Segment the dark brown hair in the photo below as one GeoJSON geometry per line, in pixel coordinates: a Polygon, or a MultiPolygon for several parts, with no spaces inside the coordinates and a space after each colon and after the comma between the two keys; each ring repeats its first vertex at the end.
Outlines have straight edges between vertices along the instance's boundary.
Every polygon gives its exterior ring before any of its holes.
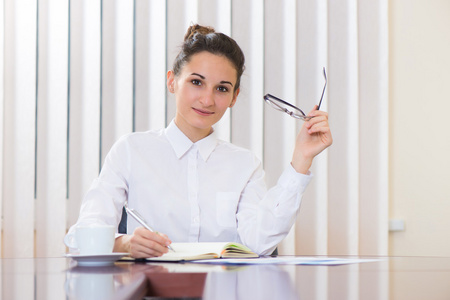
{"type": "Polygon", "coordinates": [[[174,62],[173,67],[173,71],[175,75],[178,75],[185,64],[190,61],[191,57],[196,54],[205,51],[217,55],[225,56],[234,66],[237,72],[237,79],[234,91],[238,89],[240,85],[240,80],[245,68],[245,58],[241,49],[234,39],[222,33],[215,32],[214,28],[196,24],[189,27],[185,35],[181,49],[174,62]]]}

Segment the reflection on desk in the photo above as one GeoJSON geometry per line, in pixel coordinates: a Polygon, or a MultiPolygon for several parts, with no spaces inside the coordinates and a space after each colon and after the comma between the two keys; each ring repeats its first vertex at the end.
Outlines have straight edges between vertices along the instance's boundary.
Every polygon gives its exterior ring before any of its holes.
{"type": "Polygon", "coordinates": [[[240,267],[213,265],[181,264],[140,264],[121,262],[109,267],[77,267],[71,259],[63,258],[0,259],[0,299],[153,299],[172,292],[173,297],[186,297],[210,299],[348,299],[406,300],[415,299],[450,299],[450,258],[416,257],[391,257],[384,260],[359,264],[335,266],[262,265],[238,266],[240,267]]]}
{"type": "Polygon", "coordinates": [[[125,296],[129,293],[131,294],[139,289],[139,286],[142,286],[142,291],[141,295],[135,295],[140,298],[145,293],[146,283],[145,276],[134,276],[124,268],[117,266],[110,266],[108,267],[73,267],[66,271],[65,291],[68,299],[98,300],[121,299],[125,296]]]}
{"type": "Polygon", "coordinates": [[[225,272],[213,272],[208,274],[204,295],[204,299],[284,299],[288,300],[293,299],[298,299],[299,295],[296,292],[294,284],[287,269],[274,265],[264,265],[256,267],[243,267],[237,270],[225,272]]]}

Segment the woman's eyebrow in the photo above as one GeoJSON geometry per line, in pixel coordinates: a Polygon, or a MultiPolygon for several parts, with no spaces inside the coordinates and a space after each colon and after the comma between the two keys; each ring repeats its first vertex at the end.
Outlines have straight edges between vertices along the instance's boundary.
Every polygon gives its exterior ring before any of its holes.
{"type": "Polygon", "coordinates": [[[233,84],[231,82],[227,81],[222,81],[219,83],[223,84],[227,84],[231,85],[232,88],[233,86],[233,84]]]}
{"type": "MultiPolygon", "coordinates": [[[[197,73],[191,73],[191,75],[197,76],[204,80],[205,78],[206,77],[202,75],[197,73]]],[[[224,84],[228,84],[232,86],[233,88],[233,84],[229,81],[222,81],[219,83],[224,84]]]]}
{"type": "Polygon", "coordinates": [[[191,75],[194,75],[200,77],[201,79],[205,79],[205,76],[201,75],[197,73],[191,73],[191,75]]]}

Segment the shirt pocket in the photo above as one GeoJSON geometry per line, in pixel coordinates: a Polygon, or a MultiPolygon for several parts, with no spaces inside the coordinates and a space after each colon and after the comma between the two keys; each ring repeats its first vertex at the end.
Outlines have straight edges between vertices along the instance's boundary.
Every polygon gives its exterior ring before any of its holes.
{"type": "Polygon", "coordinates": [[[217,222],[219,226],[228,227],[236,227],[236,217],[237,207],[239,199],[239,193],[233,192],[218,192],[216,195],[216,212],[217,222]]]}

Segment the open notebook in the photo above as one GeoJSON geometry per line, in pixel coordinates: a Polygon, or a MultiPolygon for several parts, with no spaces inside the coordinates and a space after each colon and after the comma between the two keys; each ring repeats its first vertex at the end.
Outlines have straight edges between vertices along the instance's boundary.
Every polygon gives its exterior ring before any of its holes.
{"type": "Polygon", "coordinates": [[[161,257],[147,258],[146,261],[188,261],[205,259],[224,258],[257,258],[259,256],[247,247],[241,244],[233,242],[213,242],[211,243],[172,243],[171,246],[176,252],[170,251],[162,256],[161,257]]]}

